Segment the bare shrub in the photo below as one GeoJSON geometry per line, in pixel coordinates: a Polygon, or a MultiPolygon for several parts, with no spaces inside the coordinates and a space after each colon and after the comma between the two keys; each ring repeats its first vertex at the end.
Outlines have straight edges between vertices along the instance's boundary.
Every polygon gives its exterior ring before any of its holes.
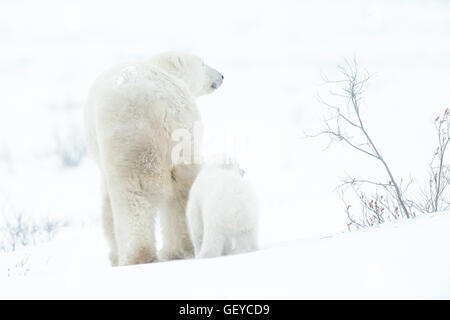
{"type": "Polygon", "coordinates": [[[23,212],[18,212],[3,215],[3,219],[0,220],[0,251],[13,252],[21,248],[22,248],[51,240],[59,229],[68,225],[67,221],[47,218],[39,221],[34,220],[27,216],[23,212]]]}
{"type": "Polygon", "coordinates": [[[349,177],[342,180],[342,184],[338,186],[338,193],[344,204],[345,212],[349,221],[347,225],[348,229],[367,227],[402,218],[413,218],[419,213],[429,213],[450,209],[450,165],[446,160],[446,154],[450,140],[450,112],[448,108],[440,116],[435,119],[435,125],[437,136],[437,142],[428,171],[429,180],[423,186],[419,186],[422,196],[413,198],[406,193],[413,182],[412,178],[406,181],[395,176],[389,164],[383,156],[374,138],[367,130],[361,111],[367,86],[370,76],[367,72],[361,72],[355,58],[338,67],[342,78],[334,81],[324,78],[326,84],[336,84],[341,86],[340,91],[336,93],[331,90],[331,94],[344,99],[344,103],[338,106],[330,104],[320,99],[330,112],[331,116],[324,120],[324,129],[312,137],[327,135],[330,140],[330,144],[338,142],[343,143],[353,150],[369,159],[373,159],[379,163],[386,176],[379,179],[359,178],[349,177]],[[353,201],[348,201],[349,190],[353,201]]]}
{"type": "Polygon", "coordinates": [[[338,192],[344,202],[345,210],[349,220],[349,226],[363,227],[381,223],[389,219],[409,218],[413,215],[411,211],[411,205],[405,198],[405,192],[410,184],[403,186],[403,180],[398,180],[391,170],[390,166],[383,156],[374,138],[368,131],[361,113],[362,104],[370,76],[367,72],[361,72],[357,60],[346,61],[345,65],[338,66],[342,79],[332,81],[325,78],[326,84],[338,84],[342,86],[339,93],[330,92],[334,95],[344,99],[343,106],[334,106],[321,99],[322,103],[329,109],[331,116],[324,120],[325,129],[314,136],[327,135],[330,139],[330,144],[337,142],[342,142],[355,151],[377,161],[385,171],[385,177],[379,180],[348,178],[343,180],[338,192]],[[352,206],[346,202],[344,196],[347,190],[351,190],[359,203],[361,210],[355,217],[351,213],[352,206]]]}
{"type": "Polygon", "coordinates": [[[75,167],[79,165],[83,159],[87,154],[87,150],[84,141],[83,136],[79,127],[72,124],[65,132],[60,132],[55,130],[54,134],[54,138],[56,147],[55,152],[58,157],[59,157],[61,165],[66,168],[69,167],[75,167]]]}
{"type": "Polygon", "coordinates": [[[437,117],[434,122],[437,136],[437,145],[433,153],[433,157],[429,164],[428,173],[428,180],[422,190],[422,197],[418,203],[413,202],[413,206],[422,212],[428,213],[448,210],[450,207],[450,165],[446,161],[446,154],[450,139],[450,112],[448,107],[443,113],[443,114],[437,117]]]}
{"type": "Polygon", "coordinates": [[[30,272],[31,266],[31,254],[27,253],[25,253],[11,266],[7,268],[7,276],[9,277],[26,276],[30,272]]]}

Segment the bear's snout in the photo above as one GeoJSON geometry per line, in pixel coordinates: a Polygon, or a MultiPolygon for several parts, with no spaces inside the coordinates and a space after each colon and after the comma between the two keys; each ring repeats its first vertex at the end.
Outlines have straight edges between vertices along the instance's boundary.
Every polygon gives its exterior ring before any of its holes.
{"type": "Polygon", "coordinates": [[[223,81],[224,77],[223,75],[220,75],[219,79],[215,81],[211,84],[211,88],[216,89],[220,87],[223,81]]]}

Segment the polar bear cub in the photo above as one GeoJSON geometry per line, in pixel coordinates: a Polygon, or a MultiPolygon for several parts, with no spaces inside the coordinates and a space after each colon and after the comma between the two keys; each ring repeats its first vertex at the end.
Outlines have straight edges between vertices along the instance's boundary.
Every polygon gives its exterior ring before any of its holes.
{"type": "Polygon", "coordinates": [[[200,258],[215,257],[228,254],[234,254],[246,252],[256,249],[257,241],[258,202],[251,186],[242,176],[239,168],[235,166],[228,167],[224,166],[209,166],[203,168],[196,178],[190,190],[186,212],[189,233],[195,249],[195,257],[200,258]]]}

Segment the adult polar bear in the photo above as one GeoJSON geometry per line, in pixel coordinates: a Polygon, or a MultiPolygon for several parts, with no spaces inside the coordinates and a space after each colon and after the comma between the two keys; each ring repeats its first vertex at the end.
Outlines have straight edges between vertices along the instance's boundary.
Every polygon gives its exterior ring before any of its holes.
{"type": "Polygon", "coordinates": [[[159,258],[164,260],[184,257],[192,255],[193,249],[187,230],[185,216],[185,208],[189,190],[198,172],[198,166],[192,165],[174,164],[171,158],[172,148],[178,143],[172,139],[172,133],[178,129],[186,130],[193,136],[199,129],[193,130],[200,120],[200,115],[195,102],[196,97],[212,92],[222,84],[223,76],[216,70],[204,64],[202,60],[196,56],[177,53],[164,53],[138,63],[116,67],[102,74],[95,82],[90,91],[85,108],[85,127],[88,149],[99,167],[102,178],[102,217],[104,230],[110,249],[110,258],[112,265],[126,265],[151,262],[157,258],[156,252],[154,223],[155,215],[159,211],[163,237],[163,247],[159,258]]]}

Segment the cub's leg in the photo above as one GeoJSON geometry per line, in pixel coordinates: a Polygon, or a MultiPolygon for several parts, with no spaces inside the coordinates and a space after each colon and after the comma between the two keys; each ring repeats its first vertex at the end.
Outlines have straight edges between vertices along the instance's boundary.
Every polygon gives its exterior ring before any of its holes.
{"type": "Polygon", "coordinates": [[[248,252],[253,251],[257,249],[257,234],[255,230],[250,230],[243,232],[234,237],[234,247],[231,251],[230,254],[236,254],[248,252]]]}
{"type": "Polygon", "coordinates": [[[222,256],[224,252],[224,248],[226,240],[224,236],[212,229],[208,229],[204,231],[204,236],[201,248],[196,258],[209,258],[222,256]]]}

